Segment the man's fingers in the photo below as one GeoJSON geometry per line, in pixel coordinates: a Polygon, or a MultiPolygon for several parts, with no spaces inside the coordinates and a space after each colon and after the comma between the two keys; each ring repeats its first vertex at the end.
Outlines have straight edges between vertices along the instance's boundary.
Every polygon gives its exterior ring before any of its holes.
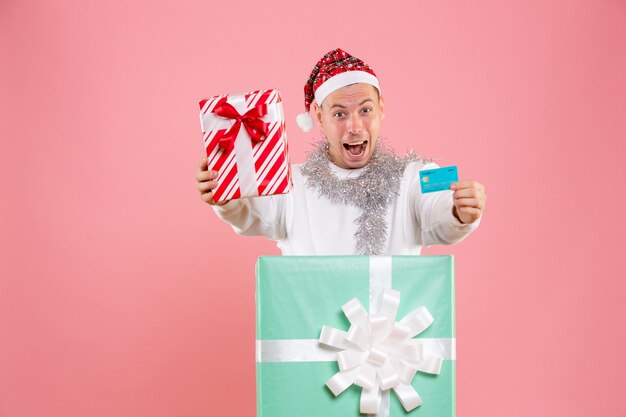
{"type": "Polygon", "coordinates": [[[200,182],[201,181],[208,181],[216,179],[218,176],[218,172],[216,171],[210,170],[212,171],[198,171],[196,175],[196,181],[200,182]]]}
{"type": "Polygon", "coordinates": [[[196,181],[200,182],[203,181],[209,181],[212,179],[210,173],[210,171],[198,171],[196,175],[196,181]]]}
{"type": "Polygon", "coordinates": [[[198,172],[204,171],[208,171],[207,160],[207,158],[206,157],[202,157],[200,161],[198,167],[198,172]]]}
{"type": "Polygon", "coordinates": [[[459,181],[451,185],[451,189],[457,191],[455,190],[468,189],[474,189],[482,191],[484,191],[484,186],[480,183],[474,180],[465,180],[463,181],[459,181]]]}
{"type": "Polygon", "coordinates": [[[211,205],[219,206],[227,204],[230,200],[226,200],[218,202],[214,202],[213,199],[213,194],[212,192],[209,192],[201,194],[201,199],[207,203],[211,205]]]}
{"type": "Polygon", "coordinates": [[[197,178],[199,180],[205,180],[204,178],[210,179],[214,179],[218,176],[218,172],[213,170],[209,170],[208,167],[207,163],[207,159],[208,158],[204,157],[200,160],[198,167],[197,178]],[[208,178],[207,176],[208,173],[208,178]],[[204,179],[199,179],[202,178],[204,179]]]}
{"type": "Polygon", "coordinates": [[[213,197],[213,193],[211,192],[201,193],[201,199],[205,202],[211,204],[213,203],[212,199],[213,197]]]}
{"type": "Polygon", "coordinates": [[[454,204],[457,208],[470,207],[481,209],[483,208],[483,205],[479,199],[475,198],[455,198],[454,200],[454,204]]]}
{"type": "Polygon", "coordinates": [[[474,221],[478,219],[481,216],[482,212],[480,209],[471,207],[462,207],[457,209],[459,216],[463,220],[464,217],[469,217],[474,221]]]}
{"type": "Polygon", "coordinates": [[[479,182],[472,180],[467,180],[465,181],[460,181],[451,185],[451,189],[454,190],[453,197],[455,206],[460,207],[475,207],[483,211],[487,198],[484,186],[479,182]]]}
{"type": "Polygon", "coordinates": [[[208,158],[204,157],[200,160],[198,167],[198,173],[206,172],[210,173],[211,177],[209,178],[213,179],[217,177],[218,173],[217,171],[209,170],[208,167],[207,163],[207,159],[208,158]]]}
{"type": "Polygon", "coordinates": [[[205,202],[212,205],[218,205],[225,204],[225,202],[217,203],[213,203],[213,195],[212,191],[217,187],[218,183],[216,179],[220,174],[214,170],[209,170],[207,163],[207,157],[202,157],[198,166],[198,170],[196,174],[197,188],[201,195],[201,199],[205,202]]]}
{"type": "Polygon", "coordinates": [[[198,170],[195,177],[197,184],[197,188],[201,195],[201,199],[205,202],[212,205],[217,203],[213,203],[213,195],[212,190],[216,188],[218,184],[216,180],[218,176],[218,172],[213,170],[209,170],[207,163],[207,157],[202,157],[198,165],[198,170]]]}
{"type": "Polygon", "coordinates": [[[480,192],[477,190],[473,188],[466,188],[462,189],[458,189],[453,193],[453,197],[456,198],[465,198],[478,197],[480,192]]]}
{"type": "Polygon", "coordinates": [[[201,182],[198,182],[197,185],[199,191],[202,192],[212,191],[215,187],[216,188],[218,184],[217,181],[205,181],[201,182]]]}
{"type": "Polygon", "coordinates": [[[473,188],[464,188],[466,189],[461,189],[454,191],[453,196],[455,199],[458,198],[478,198],[482,200],[486,200],[486,196],[483,190],[481,190],[473,188]]]}

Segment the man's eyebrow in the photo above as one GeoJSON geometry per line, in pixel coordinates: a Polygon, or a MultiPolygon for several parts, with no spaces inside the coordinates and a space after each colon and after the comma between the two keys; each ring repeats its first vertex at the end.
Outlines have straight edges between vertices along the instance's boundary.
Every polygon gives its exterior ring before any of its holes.
{"type": "MultiPolygon", "coordinates": [[[[360,106],[364,104],[369,101],[372,102],[373,102],[373,99],[369,98],[367,98],[362,101],[362,102],[357,105],[360,106]]],[[[340,108],[345,109],[346,107],[340,104],[334,104],[331,106],[331,110],[332,109],[336,107],[340,108]]]]}

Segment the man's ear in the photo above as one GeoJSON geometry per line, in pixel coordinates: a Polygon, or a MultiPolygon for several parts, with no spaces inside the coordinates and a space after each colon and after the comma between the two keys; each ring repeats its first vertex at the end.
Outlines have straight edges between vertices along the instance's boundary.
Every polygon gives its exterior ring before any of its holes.
{"type": "Polygon", "coordinates": [[[385,115],[384,112],[384,99],[382,95],[380,95],[379,100],[379,106],[381,114],[381,120],[383,120],[385,115]]]}
{"type": "Polygon", "coordinates": [[[312,105],[315,116],[315,118],[318,122],[321,128],[322,126],[323,128],[322,120],[322,116],[321,111],[322,111],[321,107],[316,103],[318,102],[313,101],[312,105]]]}

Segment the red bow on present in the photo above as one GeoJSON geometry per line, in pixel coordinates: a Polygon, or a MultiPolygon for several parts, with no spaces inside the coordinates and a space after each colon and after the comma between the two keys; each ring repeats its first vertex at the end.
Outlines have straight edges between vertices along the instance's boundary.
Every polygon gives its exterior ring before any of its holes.
{"type": "Polygon", "coordinates": [[[219,145],[222,149],[229,150],[233,149],[235,140],[239,132],[242,123],[252,140],[256,142],[263,140],[268,135],[267,125],[260,118],[267,114],[267,104],[261,104],[251,109],[243,115],[240,115],[234,107],[226,101],[212,111],[220,117],[237,120],[220,140],[219,145]]]}

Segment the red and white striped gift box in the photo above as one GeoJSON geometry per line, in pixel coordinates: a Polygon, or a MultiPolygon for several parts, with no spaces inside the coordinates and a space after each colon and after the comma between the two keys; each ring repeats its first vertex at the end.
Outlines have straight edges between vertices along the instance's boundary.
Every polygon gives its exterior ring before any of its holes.
{"type": "Polygon", "coordinates": [[[291,185],[291,172],[289,162],[287,142],[282,101],[279,90],[260,90],[242,94],[221,95],[201,100],[199,104],[201,109],[200,116],[208,162],[208,169],[219,171],[218,185],[213,191],[213,201],[217,202],[239,198],[287,193],[291,185]]]}

